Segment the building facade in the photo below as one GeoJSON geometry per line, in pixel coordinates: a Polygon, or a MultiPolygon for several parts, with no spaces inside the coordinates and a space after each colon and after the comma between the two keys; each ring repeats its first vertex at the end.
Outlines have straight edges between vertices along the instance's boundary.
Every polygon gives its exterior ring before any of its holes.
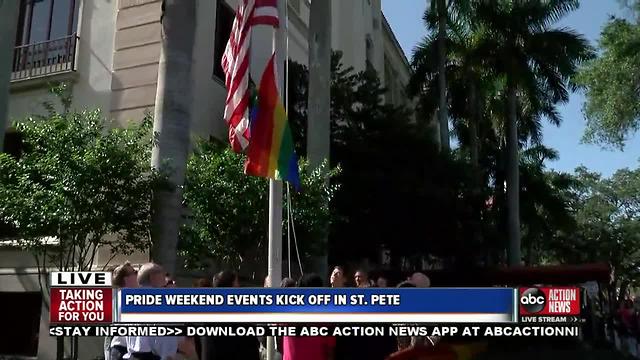
{"type": "MultiPolygon", "coordinates": [[[[73,108],[100,108],[115,126],[139,120],[154,107],[161,44],[160,31],[161,0],[16,0],[21,2],[10,87],[9,110],[10,121],[18,121],[30,115],[44,113],[42,102],[49,99],[48,84],[57,81],[70,81],[73,91],[73,108]]],[[[399,105],[407,101],[402,92],[410,73],[407,60],[382,12],[380,0],[332,0],[332,46],[343,53],[343,63],[363,71],[368,61],[377,70],[384,85],[389,89],[385,100],[399,105]]],[[[220,60],[228,38],[238,0],[197,0],[197,22],[193,60],[193,120],[191,128],[194,136],[226,138],[227,129],[222,117],[226,92],[223,84],[220,60]]],[[[35,263],[30,255],[16,249],[11,241],[0,241],[0,306],[5,309],[21,309],[21,324],[11,329],[11,334],[0,334],[4,340],[0,346],[0,357],[55,359],[56,340],[48,336],[48,313],[40,292],[39,277],[35,263]]],[[[310,4],[308,0],[288,0],[288,57],[302,64],[308,64],[308,47],[307,42],[310,4]]],[[[100,338],[81,342],[79,359],[92,359],[101,354],[102,344],[100,338]]],[[[270,44],[255,41],[253,47],[253,53],[268,53],[270,44]]],[[[127,259],[141,264],[147,257],[144,253],[127,259]]],[[[103,265],[112,255],[100,253],[98,264],[103,265]]],[[[115,263],[126,259],[117,257],[111,261],[115,263]]]]}

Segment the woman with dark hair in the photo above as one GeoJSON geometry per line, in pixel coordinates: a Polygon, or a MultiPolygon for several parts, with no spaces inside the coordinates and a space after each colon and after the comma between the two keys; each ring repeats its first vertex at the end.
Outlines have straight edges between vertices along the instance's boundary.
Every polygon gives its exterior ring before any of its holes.
{"type": "MultiPolygon", "coordinates": [[[[334,359],[335,346],[336,342],[335,337],[321,336],[285,336],[283,343],[283,360],[327,360],[334,359]]],[[[323,287],[323,281],[321,277],[316,274],[305,274],[298,280],[298,287],[315,288],[323,287]]]]}
{"type": "Polygon", "coordinates": [[[113,283],[114,287],[125,288],[131,288],[138,287],[137,272],[128,261],[118,266],[113,270],[113,283]]]}
{"type": "MultiPolygon", "coordinates": [[[[204,359],[203,355],[203,346],[204,338],[194,334],[193,338],[195,350],[198,357],[198,359],[204,359]]],[[[213,287],[212,277],[207,276],[197,280],[194,284],[194,288],[209,288],[213,287]]]]}
{"type": "Polygon", "coordinates": [[[209,288],[213,287],[213,282],[211,277],[203,277],[205,278],[201,278],[195,281],[194,286],[194,287],[199,288],[209,288]]]}
{"type": "MultiPolygon", "coordinates": [[[[257,338],[253,336],[237,337],[218,336],[214,337],[202,337],[202,353],[201,360],[260,360],[259,349],[259,342],[257,338]]],[[[213,287],[220,288],[235,288],[240,287],[239,278],[238,274],[233,271],[222,271],[215,275],[213,279],[213,287]]]]}
{"type": "Polygon", "coordinates": [[[226,270],[218,273],[214,276],[213,281],[213,287],[221,288],[225,288],[240,287],[238,274],[235,271],[226,270]]]}
{"type": "Polygon", "coordinates": [[[377,278],[375,282],[375,286],[380,288],[384,288],[389,287],[389,280],[384,274],[380,274],[377,278]]]}

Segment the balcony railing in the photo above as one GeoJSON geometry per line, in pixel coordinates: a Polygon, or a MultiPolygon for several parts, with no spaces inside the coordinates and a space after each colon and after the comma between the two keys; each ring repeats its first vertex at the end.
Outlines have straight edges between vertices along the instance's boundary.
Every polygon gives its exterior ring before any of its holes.
{"type": "Polygon", "coordinates": [[[58,39],[15,47],[11,81],[17,81],[46,76],[75,70],[75,60],[78,35],[74,34],[58,39]]]}

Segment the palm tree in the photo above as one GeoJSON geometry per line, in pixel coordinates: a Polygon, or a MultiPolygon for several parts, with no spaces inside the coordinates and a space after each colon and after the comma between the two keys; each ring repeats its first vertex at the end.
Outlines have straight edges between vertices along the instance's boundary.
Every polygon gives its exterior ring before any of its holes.
{"type": "Polygon", "coordinates": [[[550,248],[552,243],[558,239],[559,235],[572,233],[575,227],[575,219],[570,212],[566,197],[573,182],[571,175],[546,170],[544,162],[548,160],[554,160],[558,159],[558,153],[554,150],[541,145],[534,145],[521,152],[520,172],[521,176],[521,194],[522,198],[521,211],[523,218],[523,227],[524,231],[523,240],[526,251],[526,262],[529,266],[539,264],[544,253],[545,248],[550,248]]]}
{"type": "MultiPolygon", "coordinates": [[[[422,43],[430,42],[429,38],[432,37],[437,43],[433,49],[433,54],[437,54],[437,86],[438,92],[437,97],[438,101],[437,110],[437,114],[439,134],[439,139],[442,149],[449,150],[450,146],[449,123],[449,106],[448,101],[451,97],[447,94],[448,90],[447,72],[449,37],[452,29],[455,31],[457,27],[467,20],[467,17],[471,15],[471,11],[474,0],[430,0],[430,5],[425,12],[423,18],[425,25],[430,33],[422,43]]],[[[415,53],[420,52],[421,48],[419,45],[414,52],[413,59],[420,58],[424,58],[424,52],[422,56],[415,53]]],[[[414,63],[411,65],[415,66],[418,64],[414,63]]]]}
{"type": "Polygon", "coordinates": [[[568,87],[572,87],[570,80],[575,75],[578,65],[591,57],[593,53],[586,39],[572,30],[564,28],[553,28],[552,24],[568,13],[576,9],[579,5],[577,0],[556,0],[546,2],[524,1],[478,2],[475,6],[474,18],[487,34],[484,38],[479,51],[484,61],[499,74],[505,77],[506,86],[507,114],[504,126],[506,142],[507,222],[509,265],[514,266],[521,264],[520,210],[519,201],[520,188],[519,181],[519,141],[518,120],[524,101],[528,102],[530,113],[544,116],[554,121],[560,120],[555,108],[557,104],[567,102],[569,97],[568,87]]]}
{"type": "Polygon", "coordinates": [[[164,0],[162,4],[162,47],[159,64],[157,90],[154,115],[154,134],[155,140],[152,156],[152,165],[156,170],[165,172],[168,177],[168,186],[154,192],[151,236],[153,245],[151,254],[154,261],[164,266],[167,271],[174,272],[176,264],[176,248],[182,212],[182,187],[184,183],[186,163],[190,147],[190,131],[192,96],[191,69],[196,23],[196,0],[164,0]]]}
{"type": "Polygon", "coordinates": [[[446,0],[432,0],[432,8],[437,15],[438,35],[438,70],[439,106],[439,111],[438,115],[439,123],[440,139],[443,149],[449,150],[450,146],[448,123],[447,98],[446,77],[446,52],[447,30],[447,7],[446,0]]]}
{"type": "MultiPolygon", "coordinates": [[[[491,126],[481,123],[488,119],[484,113],[484,100],[487,90],[487,82],[493,81],[493,75],[484,65],[476,53],[482,33],[476,32],[469,20],[470,13],[462,6],[463,2],[458,1],[455,10],[450,12],[448,33],[445,43],[446,52],[444,56],[446,60],[445,64],[447,96],[448,115],[453,121],[453,129],[462,147],[468,149],[473,176],[471,207],[473,209],[476,225],[474,231],[475,242],[481,243],[481,215],[484,205],[482,190],[487,183],[480,165],[480,128],[486,128],[491,126]]],[[[441,36],[432,33],[416,46],[412,60],[413,72],[408,91],[413,95],[420,95],[421,109],[428,113],[435,112],[440,106],[440,84],[442,71],[441,62],[442,56],[436,50],[441,48],[441,36]]],[[[426,22],[436,24],[436,20],[431,11],[425,15],[426,22]]],[[[472,2],[464,2],[467,6],[472,2]]]]}

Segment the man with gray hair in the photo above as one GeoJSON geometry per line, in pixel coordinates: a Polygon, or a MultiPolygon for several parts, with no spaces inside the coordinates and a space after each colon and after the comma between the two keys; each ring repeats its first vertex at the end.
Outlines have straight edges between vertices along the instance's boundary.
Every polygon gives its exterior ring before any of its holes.
{"type": "Polygon", "coordinates": [[[142,265],[138,272],[138,282],[141,287],[147,287],[158,288],[162,287],[166,284],[165,277],[165,273],[163,269],[160,265],[153,263],[149,263],[142,265]]]}
{"type": "MultiPolygon", "coordinates": [[[[417,336],[411,337],[411,345],[416,346],[435,346],[439,341],[441,339],[437,336],[427,336],[423,337],[417,336]]],[[[418,288],[427,288],[431,286],[431,282],[428,276],[421,272],[415,272],[409,279],[410,282],[414,284],[418,288]]]]}
{"type": "MultiPolygon", "coordinates": [[[[127,354],[124,355],[123,359],[140,360],[159,360],[172,359],[176,358],[178,351],[178,343],[180,338],[176,337],[160,337],[138,336],[129,336],[127,339],[127,354]]],[[[165,286],[165,272],[160,265],[153,263],[147,263],[140,267],[138,274],[138,282],[141,288],[160,288],[165,286]]]]}

